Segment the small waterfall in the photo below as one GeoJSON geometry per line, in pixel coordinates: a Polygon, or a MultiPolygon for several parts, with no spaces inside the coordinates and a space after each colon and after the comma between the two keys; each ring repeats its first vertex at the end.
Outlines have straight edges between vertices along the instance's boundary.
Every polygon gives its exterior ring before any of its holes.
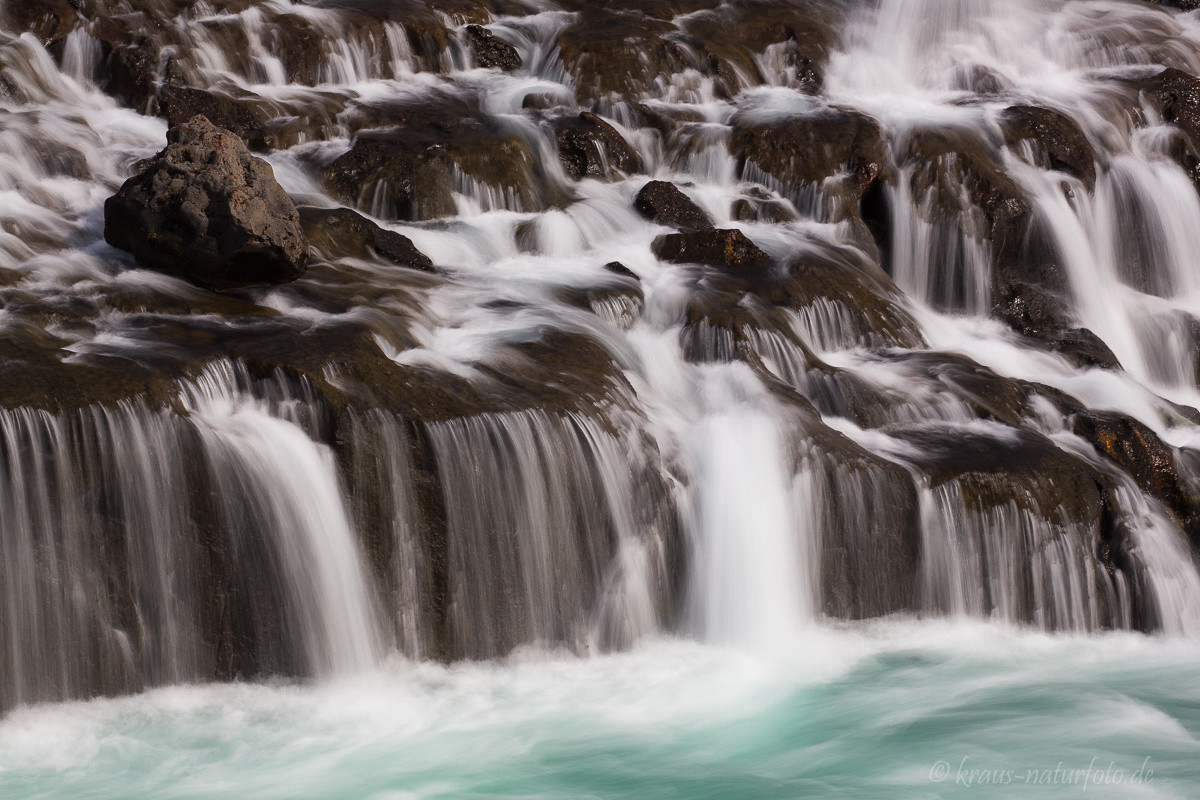
{"type": "Polygon", "coordinates": [[[1032,623],[1044,629],[1082,632],[1110,627],[1129,629],[1133,617],[1127,590],[1120,575],[1111,576],[1096,558],[1098,531],[1089,525],[1068,520],[1055,525],[1042,513],[1022,508],[1012,501],[982,508],[973,508],[961,485],[950,484],[921,490],[921,517],[923,537],[922,595],[925,610],[954,616],[987,617],[1014,623],[1032,623]]]}
{"type": "Polygon", "coordinates": [[[228,392],[193,398],[192,415],[201,439],[215,491],[218,518],[227,535],[233,561],[263,561],[261,569],[282,587],[282,598],[264,597],[265,602],[283,601],[283,630],[276,633],[284,642],[300,643],[304,650],[301,671],[325,676],[363,670],[374,663],[378,655],[377,626],[373,616],[361,560],[340,493],[333,454],[310,439],[295,423],[270,415],[268,405],[228,392]]]}
{"type": "Polygon", "coordinates": [[[600,641],[603,648],[627,642],[661,627],[664,610],[669,528],[663,528],[661,503],[669,502],[662,489],[654,490],[654,476],[594,421],[575,415],[559,418],[532,411],[505,415],[483,415],[428,426],[445,501],[447,578],[447,625],[453,654],[477,658],[501,655],[524,643],[562,644],[583,650],[599,632],[617,636],[616,641],[600,641]],[[640,498],[657,506],[641,507],[640,498]]]}
{"type": "Polygon", "coordinates": [[[933,191],[916,203],[908,189],[913,183],[912,168],[901,169],[897,181],[897,189],[887,191],[891,238],[888,249],[888,271],[902,290],[934,307],[973,314],[986,314],[991,306],[991,269],[992,257],[982,225],[964,192],[958,199],[958,219],[947,219],[936,210],[939,199],[933,196],[933,191]]]}

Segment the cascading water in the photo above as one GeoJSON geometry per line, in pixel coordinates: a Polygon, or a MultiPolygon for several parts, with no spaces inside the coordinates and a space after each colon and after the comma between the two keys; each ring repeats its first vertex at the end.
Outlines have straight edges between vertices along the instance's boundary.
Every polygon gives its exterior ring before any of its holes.
{"type": "Polygon", "coordinates": [[[984,752],[1055,758],[1153,756],[1166,772],[1146,796],[1178,796],[1195,778],[1200,519],[1200,233],[1200,17],[1131,0],[687,0],[679,3],[297,0],[35,0],[0,4],[0,713],[0,795],[73,795],[90,788],[89,773],[144,772],[137,787],[109,781],[93,794],[210,796],[231,768],[244,795],[327,797],[356,780],[356,796],[795,796],[836,786],[862,795],[930,792],[931,766],[984,752]],[[234,131],[260,155],[299,208],[313,261],[296,283],[217,294],[147,269],[104,242],[104,201],[160,147],[167,127],[197,112],[234,131]],[[705,250],[702,218],[758,248],[743,264],[737,239],[705,250]],[[668,209],[645,200],[650,179],[675,185],[668,209]],[[397,256],[405,236],[433,265],[397,256]],[[1179,675],[1170,697],[1154,679],[1179,675]]]}

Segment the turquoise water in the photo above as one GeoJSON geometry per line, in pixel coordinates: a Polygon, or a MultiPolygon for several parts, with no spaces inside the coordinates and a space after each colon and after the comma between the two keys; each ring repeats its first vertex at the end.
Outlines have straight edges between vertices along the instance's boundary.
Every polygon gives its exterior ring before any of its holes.
{"type": "Polygon", "coordinates": [[[865,627],[812,629],[787,650],[748,653],[670,639],[647,644],[630,653],[586,659],[530,650],[499,664],[443,666],[393,661],[375,674],[322,685],[226,685],[171,687],[132,697],[19,709],[0,721],[0,798],[546,798],[1065,797],[1161,798],[1200,797],[1200,643],[1125,635],[1083,638],[1057,637],[979,625],[894,622],[865,627]]]}

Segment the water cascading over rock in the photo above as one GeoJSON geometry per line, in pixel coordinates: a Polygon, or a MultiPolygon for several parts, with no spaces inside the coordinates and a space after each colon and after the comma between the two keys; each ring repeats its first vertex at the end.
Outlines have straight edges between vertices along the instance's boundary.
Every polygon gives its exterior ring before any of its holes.
{"type": "Polygon", "coordinates": [[[370,669],[391,651],[416,659],[489,659],[531,646],[595,654],[673,632],[745,648],[787,647],[822,623],[897,615],[970,618],[1079,634],[1115,628],[1184,636],[1200,631],[1200,357],[1197,24],[1166,4],[1107,2],[666,0],[659,2],[229,0],[33,0],[4,4],[0,20],[0,630],[0,708],[192,681],[340,675],[370,669]]]}

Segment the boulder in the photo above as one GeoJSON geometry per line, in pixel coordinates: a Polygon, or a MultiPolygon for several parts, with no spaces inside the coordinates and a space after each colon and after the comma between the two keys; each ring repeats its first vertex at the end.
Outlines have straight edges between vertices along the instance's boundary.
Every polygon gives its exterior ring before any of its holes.
{"type": "Polygon", "coordinates": [[[634,207],[645,217],[656,223],[688,230],[702,230],[714,228],[709,216],[675,185],[668,182],[655,180],[646,184],[635,198],[634,207]]]}
{"type": "Polygon", "coordinates": [[[490,30],[479,25],[469,25],[466,29],[466,37],[477,65],[486,68],[493,68],[505,71],[511,71],[521,68],[522,62],[519,53],[512,45],[495,36],[490,30]]]}
{"type": "Polygon", "coordinates": [[[653,241],[652,250],[657,258],[668,262],[699,264],[734,270],[754,269],[769,266],[770,257],[737,229],[712,229],[704,230],[662,235],[653,241]]]}
{"type": "Polygon", "coordinates": [[[1042,287],[1021,281],[1013,281],[1002,286],[1004,294],[996,298],[993,313],[1021,334],[1035,340],[1052,351],[1065,356],[1081,368],[1097,367],[1107,369],[1120,369],[1121,365],[1109,347],[1090,330],[1075,326],[1067,310],[1068,301],[1042,287]]]}
{"type": "Polygon", "coordinates": [[[223,290],[293,281],[303,273],[307,262],[307,246],[294,204],[276,181],[270,164],[251,155],[240,138],[199,116],[168,131],[168,146],[153,158],[142,173],[129,179],[105,205],[105,239],[113,246],[131,252],[144,267],[181,277],[207,289],[223,290]]]}
{"type": "MultiPolygon", "coordinates": [[[[1021,286],[1036,287],[1041,294],[1040,305],[1061,303],[1060,298],[1069,296],[1069,282],[1051,233],[1038,223],[1033,202],[1002,169],[1001,141],[982,135],[973,128],[946,128],[914,130],[896,160],[912,167],[911,185],[897,189],[909,192],[920,213],[931,223],[952,223],[967,237],[988,242],[992,254],[991,293],[997,316],[1009,319],[1022,312],[1005,311],[1004,306],[1027,292],[1021,286]]],[[[1051,312],[1063,328],[1071,317],[1064,307],[1051,312]]],[[[946,275],[946,284],[958,279],[955,275],[946,275]]]]}
{"type": "Polygon", "coordinates": [[[643,167],[640,155],[613,126],[597,115],[584,111],[579,116],[562,118],[555,122],[555,135],[560,162],[569,175],[578,180],[586,177],[610,179],[620,177],[617,173],[633,173],[641,171],[643,167]]]}
{"type": "Polygon", "coordinates": [[[327,259],[349,257],[362,259],[381,258],[397,265],[428,272],[433,271],[432,261],[415,247],[411,240],[401,234],[383,228],[364,216],[348,208],[322,208],[303,206],[298,209],[300,222],[310,245],[327,259]]]}

